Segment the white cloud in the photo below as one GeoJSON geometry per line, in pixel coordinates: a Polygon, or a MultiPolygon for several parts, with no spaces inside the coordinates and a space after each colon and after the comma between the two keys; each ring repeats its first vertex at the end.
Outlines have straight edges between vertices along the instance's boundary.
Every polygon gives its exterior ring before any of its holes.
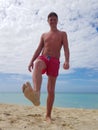
{"type": "MultiPolygon", "coordinates": [[[[27,70],[27,66],[32,55],[37,46],[40,39],[41,34],[49,29],[47,22],[47,17],[48,13],[52,11],[56,11],[59,17],[59,22],[58,27],[63,30],[65,30],[68,34],[69,45],[71,54],[71,67],[70,71],[67,71],[66,73],[71,71],[75,68],[92,68],[98,70],[98,35],[98,31],[95,29],[98,28],[98,12],[97,14],[98,7],[97,0],[90,0],[92,1],[86,0],[85,1],[79,0],[51,0],[53,1],[48,0],[47,2],[44,0],[33,0],[35,1],[29,0],[6,0],[8,1],[1,0],[0,3],[0,72],[22,73],[28,73],[27,70]]],[[[62,66],[64,59],[63,53],[62,51],[61,60],[61,66],[62,66]]],[[[62,73],[65,71],[61,68],[60,72],[62,73]]]]}

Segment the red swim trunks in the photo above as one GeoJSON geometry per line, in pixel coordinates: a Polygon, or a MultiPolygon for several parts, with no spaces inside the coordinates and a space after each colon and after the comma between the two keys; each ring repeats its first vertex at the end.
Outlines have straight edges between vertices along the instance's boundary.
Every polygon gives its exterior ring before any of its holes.
{"type": "Polygon", "coordinates": [[[59,67],[60,63],[59,59],[58,59],[54,57],[48,56],[42,56],[44,55],[38,57],[38,59],[40,59],[45,62],[46,66],[46,67],[47,68],[42,70],[42,74],[46,73],[47,75],[57,77],[58,75],[59,67]]]}

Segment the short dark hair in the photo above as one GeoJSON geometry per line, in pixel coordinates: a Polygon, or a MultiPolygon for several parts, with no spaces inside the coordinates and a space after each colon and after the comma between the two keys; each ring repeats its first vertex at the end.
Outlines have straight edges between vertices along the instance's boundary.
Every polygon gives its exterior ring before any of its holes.
{"type": "Polygon", "coordinates": [[[58,20],[58,15],[54,12],[52,12],[48,14],[48,19],[53,16],[55,16],[58,20]]]}

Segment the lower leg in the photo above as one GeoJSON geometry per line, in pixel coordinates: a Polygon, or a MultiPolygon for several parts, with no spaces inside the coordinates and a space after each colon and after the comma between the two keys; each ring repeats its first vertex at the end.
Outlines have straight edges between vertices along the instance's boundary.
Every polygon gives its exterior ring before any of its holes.
{"type": "Polygon", "coordinates": [[[40,91],[42,80],[42,76],[41,72],[36,69],[34,69],[32,78],[33,82],[34,90],[37,94],[38,92],[39,97],[40,95],[40,91]]]}
{"type": "Polygon", "coordinates": [[[40,96],[40,92],[42,80],[42,69],[46,68],[46,66],[44,62],[38,59],[35,63],[32,77],[34,88],[34,90],[37,94],[38,92],[39,98],[40,96]]]}
{"type": "Polygon", "coordinates": [[[54,101],[55,96],[54,93],[52,94],[48,94],[47,101],[47,109],[46,118],[50,118],[51,120],[51,113],[54,101]]]}
{"type": "Polygon", "coordinates": [[[48,93],[47,102],[47,107],[46,120],[49,120],[50,122],[51,118],[51,114],[54,101],[55,95],[55,86],[56,78],[54,77],[48,77],[48,87],[47,85],[48,89],[48,93]]]}

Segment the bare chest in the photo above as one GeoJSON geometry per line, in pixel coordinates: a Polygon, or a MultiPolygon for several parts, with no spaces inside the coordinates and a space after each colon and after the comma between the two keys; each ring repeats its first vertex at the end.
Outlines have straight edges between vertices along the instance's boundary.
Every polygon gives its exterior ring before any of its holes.
{"type": "Polygon", "coordinates": [[[54,44],[58,45],[56,44],[61,44],[62,43],[62,39],[61,35],[55,34],[49,34],[45,36],[44,39],[44,43],[47,44],[51,45],[52,44],[53,45],[54,44]]]}

